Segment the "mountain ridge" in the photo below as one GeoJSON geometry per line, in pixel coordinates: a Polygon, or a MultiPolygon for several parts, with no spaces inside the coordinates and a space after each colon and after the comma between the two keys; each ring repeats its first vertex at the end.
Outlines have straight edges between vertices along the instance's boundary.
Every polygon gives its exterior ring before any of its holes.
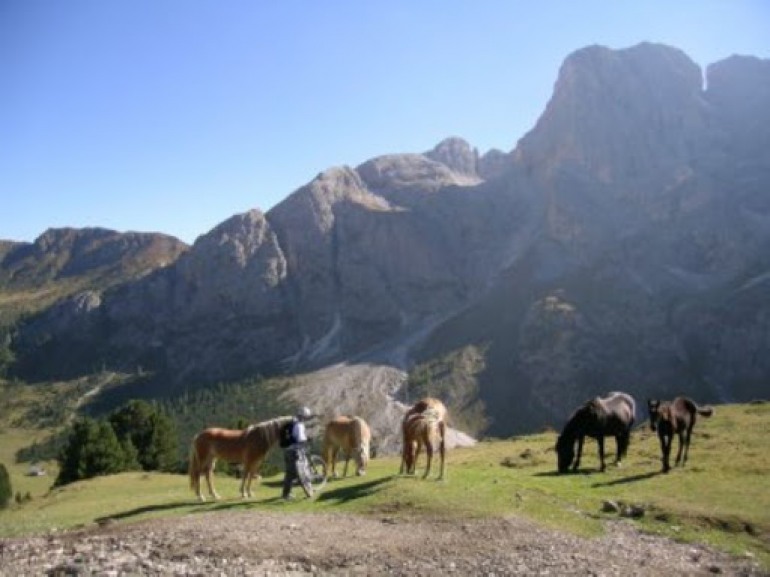
{"type": "Polygon", "coordinates": [[[592,46],[571,54],[562,66],[550,101],[535,125],[510,152],[491,151],[482,156],[465,141],[451,136],[426,153],[377,156],[355,167],[330,167],[266,213],[256,210],[231,217],[201,237],[173,263],[104,293],[96,306],[58,318],[54,334],[45,312],[21,329],[15,343],[21,377],[56,375],[63,368],[41,358],[78,358],[82,367],[108,362],[113,369],[129,370],[139,364],[158,374],[167,391],[192,382],[204,384],[262,374],[304,372],[385,350],[378,358],[391,359],[384,345],[418,333],[404,357],[407,368],[426,370],[468,346],[484,353],[483,369],[431,377],[436,394],[449,394],[457,381],[472,378],[475,397],[461,401],[487,413],[490,433],[502,435],[547,424],[598,390],[625,388],[637,395],[681,391],[716,400],[743,400],[770,375],[770,364],[759,354],[769,346],[770,304],[761,292],[770,264],[770,164],[764,143],[770,142],[769,101],[767,61],[738,56],[707,67],[705,87],[701,69],[678,49],[646,43],[622,51],[592,46]],[[743,108],[744,93],[752,94],[748,114],[743,108]],[[735,331],[718,331],[728,318],[735,331]]]}

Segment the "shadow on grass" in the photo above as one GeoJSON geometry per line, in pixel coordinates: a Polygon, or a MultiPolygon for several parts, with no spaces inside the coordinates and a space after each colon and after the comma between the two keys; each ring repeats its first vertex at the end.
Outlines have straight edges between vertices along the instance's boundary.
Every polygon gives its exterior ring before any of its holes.
{"type": "Polygon", "coordinates": [[[389,481],[394,477],[388,476],[370,481],[337,488],[327,488],[316,498],[320,501],[334,501],[342,503],[369,496],[374,494],[381,490],[381,486],[389,481]]]}
{"type": "Polygon", "coordinates": [[[653,471],[651,472],[643,473],[620,478],[609,481],[595,483],[591,486],[594,488],[601,487],[607,487],[637,482],[652,478],[661,474],[663,474],[659,471],[653,471]]]}
{"type": "Polygon", "coordinates": [[[184,501],[182,502],[178,502],[156,505],[150,505],[141,507],[96,518],[94,522],[101,524],[113,520],[120,520],[148,513],[159,512],[188,507],[192,504],[192,501],[184,501]]]}
{"type": "Polygon", "coordinates": [[[582,475],[584,476],[596,474],[600,474],[600,471],[597,469],[582,469],[577,471],[570,471],[566,473],[561,473],[555,470],[535,473],[534,472],[533,476],[538,477],[566,477],[578,475],[582,475]]]}

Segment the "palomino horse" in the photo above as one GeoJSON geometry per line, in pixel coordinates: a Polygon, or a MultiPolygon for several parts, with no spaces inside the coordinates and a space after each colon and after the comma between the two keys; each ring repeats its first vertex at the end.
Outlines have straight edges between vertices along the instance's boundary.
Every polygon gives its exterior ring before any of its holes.
{"type": "Polygon", "coordinates": [[[417,460],[422,446],[426,447],[427,465],[423,478],[427,477],[430,472],[434,448],[438,447],[440,459],[440,471],[438,479],[443,479],[445,472],[445,447],[447,410],[442,402],[434,398],[424,398],[416,403],[406,414],[402,423],[403,444],[401,468],[400,473],[414,474],[417,460]]]}
{"type": "Polygon", "coordinates": [[[622,458],[626,455],[630,440],[630,433],[635,417],[635,401],[630,395],[620,392],[612,392],[605,398],[598,397],[588,401],[571,415],[556,443],[556,450],[558,457],[558,473],[566,473],[572,464],[574,472],[579,468],[585,436],[596,438],[598,445],[601,472],[605,470],[604,436],[610,435],[616,438],[616,465],[620,464],[622,458]],[[575,445],[576,441],[578,446],[576,459],[575,456],[575,445]]]}
{"type": "Polygon", "coordinates": [[[244,468],[240,491],[242,498],[252,497],[251,482],[268,452],[278,440],[281,427],[293,419],[285,416],[251,425],[243,430],[232,430],[217,428],[207,428],[194,437],[191,448],[189,467],[190,485],[197,495],[200,501],[205,501],[200,488],[200,475],[205,474],[210,496],[214,499],[220,498],[214,489],[212,482],[212,472],[217,459],[222,459],[231,463],[242,463],[244,468]]]}
{"type": "Polygon", "coordinates": [[[324,435],[323,453],[326,464],[327,475],[331,470],[331,475],[337,477],[335,467],[338,454],[341,449],[346,458],[343,476],[347,476],[348,465],[351,457],[355,458],[357,466],[356,474],[360,476],[365,474],[369,458],[371,434],[368,424],[361,418],[357,416],[338,416],[327,423],[324,435]]]}
{"type": "Polygon", "coordinates": [[[663,467],[662,472],[667,473],[670,469],[670,454],[674,433],[679,437],[679,446],[675,464],[684,466],[688,457],[691,435],[698,414],[709,418],[713,413],[713,409],[709,407],[700,407],[693,401],[686,397],[678,397],[670,402],[661,402],[660,400],[648,399],[648,407],[651,431],[657,431],[661,446],[663,467]]]}

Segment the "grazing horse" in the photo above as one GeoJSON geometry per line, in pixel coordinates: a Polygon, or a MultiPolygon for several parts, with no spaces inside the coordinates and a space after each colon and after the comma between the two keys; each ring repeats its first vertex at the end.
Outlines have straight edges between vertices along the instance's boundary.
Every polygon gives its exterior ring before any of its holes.
{"type": "Polygon", "coordinates": [[[630,440],[630,433],[635,417],[635,401],[629,394],[614,391],[604,398],[597,397],[588,401],[571,415],[556,443],[556,450],[558,457],[558,473],[566,473],[572,464],[574,472],[579,468],[585,436],[596,438],[598,445],[601,472],[605,471],[604,437],[608,435],[614,436],[616,440],[616,465],[620,464],[622,458],[626,455],[630,440]],[[575,456],[575,445],[576,441],[578,446],[576,459],[575,456]]]}
{"type": "Polygon", "coordinates": [[[357,466],[356,474],[360,476],[365,474],[369,459],[371,436],[370,428],[364,419],[357,416],[339,416],[328,422],[325,429],[323,451],[327,474],[331,471],[331,475],[337,477],[335,467],[338,454],[341,449],[346,458],[343,476],[347,476],[348,465],[351,457],[355,457],[357,466]]]}
{"type": "Polygon", "coordinates": [[[196,435],[193,439],[190,454],[189,469],[190,485],[197,495],[200,501],[205,501],[200,488],[200,475],[205,474],[210,496],[214,499],[220,499],[212,484],[212,472],[217,459],[222,459],[231,463],[240,463],[244,465],[243,477],[240,488],[242,498],[252,498],[251,483],[268,452],[278,440],[281,427],[293,419],[289,415],[251,425],[243,430],[233,430],[217,428],[207,428],[196,435]]]}
{"type": "Polygon", "coordinates": [[[426,447],[427,465],[423,478],[427,477],[430,472],[434,450],[438,446],[440,462],[439,480],[443,479],[445,472],[445,447],[447,410],[442,402],[434,398],[424,398],[416,403],[406,414],[402,423],[403,444],[401,468],[400,473],[414,474],[417,460],[422,446],[426,447]]]}
{"type": "Polygon", "coordinates": [[[713,408],[706,406],[700,407],[693,401],[686,397],[678,397],[670,402],[661,402],[660,400],[648,399],[648,407],[651,431],[657,431],[660,442],[662,454],[663,472],[667,473],[670,469],[670,454],[674,433],[679,437],[679,446],[675,464],[684,466],[687,461],[692,431],[697,419],[697,414],[708,418],[714,413],[713,408]]]}

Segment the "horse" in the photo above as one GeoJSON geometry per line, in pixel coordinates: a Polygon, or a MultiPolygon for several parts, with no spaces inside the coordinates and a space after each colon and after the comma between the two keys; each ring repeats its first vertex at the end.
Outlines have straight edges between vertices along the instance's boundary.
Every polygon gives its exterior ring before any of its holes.
{"type": "Polygon", "coordinates": [[[347,476],[348,465],[352,455],[356,460],[356,474],[360,476],[365,474],[369,459],[371,436],[370,428],[364,419],[357,416],[339,416],[328,422],[326,426],[324,436],[323,453],[326,464],[327,476],[330,471],[332,476],[337,477],[335,469],[338,454],[341,449],[346,458],[343,476],[347,476]]]}
{"type": "Polygon", "coordinates": [[[192,441],[188,471],[190,479],[190,485],[201,502],[205,501],[200,485],[200,475],[205,474],[210,496],[217,501],[220,497],[213,488],[212,473],[217,458],[233,463],[241,463],[244,467],[243,476],[240,487],[241,498],[252,498],[251,482],[269,451],[278,440],[281,428],[292,420],[292,416],[283,416],[252,425],[242,430],[234,430],[218,428],[207,428],[196,435],[192,441]]]}
{"type": "Polygon", "coordinates": [[[558,457],[558,470],[561,474],[568,472],[571,464],[574,472],[579,468],[585,435],[597,439],[601,472],[605,471],[604,437],[608,435],[614,436],[616,440],[616,455],[615,464],[620,465],[622,458],[626,456],[630,440],[630,434],[635,418],[635,401],[630,395],[620,392],[611,392],[606,398],[597,397],[588,401],[572,414],[558,438],[556,445],[556,450],[558,457]],[[576,459],[574,448],[576,441],[578,446],[576,459]]]}
{"type": "Polygon", "coordinates": [[[662,471],[667,474],[670,469],[670,454],[674,433],[679,437],[679,446],[675,464],[684,466],[687,461],[692,431],[697,419],[697,414],[708,418],[714,413],[713,408],[706,406],[700,407],[690,398],[679,396],[669,403],[654,399],[648,399],[648,408],[651,431],[657,431],[660,442],[662,455],[662,471]]]}
{"type": "Polygon", "coordinates": [[[439,451],[440,465],[439,480],[443,479],[445,472],[445,447],[447,410],[443,403],[437,399],[428,397],[419,401],[406,413],[402,423],[403,447],[400,473],[414,474],[417,460],[422,446],[426,447],[427,465],[423,478],[427,478],[430,472],[434,450],[437,446],[439,451]]]}

